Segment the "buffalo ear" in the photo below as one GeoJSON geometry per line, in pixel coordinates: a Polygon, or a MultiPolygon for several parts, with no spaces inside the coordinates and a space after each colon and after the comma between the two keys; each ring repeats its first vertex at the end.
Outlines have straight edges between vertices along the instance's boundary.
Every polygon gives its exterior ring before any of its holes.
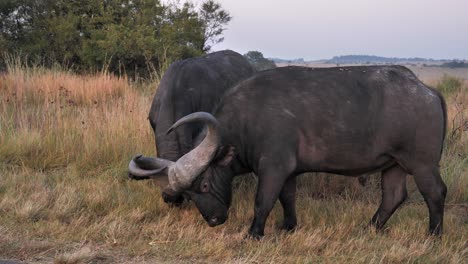
{"type": "Polygon", "coordinates": [[[229,166],[232,161],[235,155],[235,148],[232,146],[225,146],[221,148],[220,152],[218,152],[217,158],[216,160],[216,164],[220,166],[229,166]]]}

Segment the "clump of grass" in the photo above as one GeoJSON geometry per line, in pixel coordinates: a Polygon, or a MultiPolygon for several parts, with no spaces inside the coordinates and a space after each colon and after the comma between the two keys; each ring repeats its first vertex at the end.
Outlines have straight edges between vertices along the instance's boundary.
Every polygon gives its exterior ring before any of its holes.
{"type": "Polygon", "coordinates": [[[39,66],[32,66],[28,65],[19,58],[7,59],[7,70],[8,74],[2,76],[0,87],[2,94],[8,102],[13,101],[19,104],[25,103],[30,105],[41,104],[46,108],[57,106],[61,109],[68,105],[90,105],[99,103],[109,99],[121,97],[128,88],[128,79],[121,77],[117,77],[108,73],[92,74],[81,76],[77,75],[70,71],[43,68],[39,66]]]}
{"type": "Polygon", "coordinates": [[[448,75],[444,75],[441,80],[437,83],[437,88],[440,92],[446,96],[449,96],[454,93],[460,92],[465,89],[464,87],[464,83],[462,79],[448,75]]]}
{"type": "Polygon", "coordinates": [[[125,79],[106,74],[79,76],[69,72],[57,72],[15,64],[9,66],[9,72],[0,76],[0,99],[2,103],[0,107],[0,127],[2,134],[0,141],[0,158],[8,162],[41,170],[68,166],[72,163],[82,167],[114,163],[122,160],[122,155],[130,155],[136,151],[134,146],[139,142],[143,150],[150,150],[149,146],[153,145],[145,118],[151,101],[151,97],[144,97],[125,79]]]}
{"type": "Polygon", "coordinates": [[[444,180],[449,187],[448,198],[449,203],[468,203],[468,118],[468,85],[464,82],[459,91],[451,93],[450,95],[446,96],[448,116],[447,119],[448,127],[445,142],[443,158],[441,164],[441,169],[444,180]]]}

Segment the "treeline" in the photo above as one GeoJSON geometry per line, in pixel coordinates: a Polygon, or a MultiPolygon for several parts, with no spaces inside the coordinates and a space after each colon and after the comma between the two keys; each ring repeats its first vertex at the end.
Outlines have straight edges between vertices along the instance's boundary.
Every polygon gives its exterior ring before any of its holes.
{"type": "MultiPolygon", "coordinates": [[[[114,73],[136,76],[148,76],[161,70],[173,61],[200,55],[209,51],[211,46],[223,40],[222,34],[231,17],[216,1],[208,0],[197,6],[190,2],[179,3],[174,1],[168,4],[158,0],[0,0],[0,50],[7,54],[14,54],[30,62],[48,66],[58,63],[80,72],[93,71],[104,69],[114,73]]],[[[0,67],[5,67],[4,55],[1,57],[0,67]]]]}
{"type": "Polygon", "coordinates": [[[468,68],[468,63],[464,62],[466,61],[458,60],[452,60],[452,61],[441,64],[441,67],[456,68],[468,68]]]}

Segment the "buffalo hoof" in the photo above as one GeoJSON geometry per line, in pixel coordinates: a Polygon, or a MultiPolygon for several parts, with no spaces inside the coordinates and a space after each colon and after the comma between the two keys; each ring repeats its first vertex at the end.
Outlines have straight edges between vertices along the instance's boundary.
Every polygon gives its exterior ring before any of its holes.
{"type": "Polygon", "coordinates": [[[429,230],[428,234],[430,234],[428,235],[436,239],[441,239],[442,237],[442,230],[438,229],[439,230],[429,230]]]}
{"type": "Polygon", "coordinates": [[[248,233],[244,238],[244,240],[248,240],[261,241],[263,239],[264,235],[254,234],[248,233]]]}
{"type": "Polygon", "coordinates": [[[371,222],[367,223],[369,224],[363,226],[363,229],[372,233],[383,234],[388,234],[390,231],[390,227],[382,226],[376,226],[376,224],[371,222]]]}
{"type": "Polygon", "coordinates": [[[283,230],[287,232],[294,232],[297,228],[297,223],[295,222],[287,222],[285,221],[281,227],[281,230],[283,230]]]}
{"type": "Polygon", "coordinates": [[[249,239],[253,240],[257,240],[257,241],[262,239],[264,237],[264,233],[263,232],[255,231],[251,229],[250,229],[246,238],[249,239]]]}
{"type": "Polygon", "coordinates": [[[162,193],[162,197],[165,203],[169,204],[170,206],[174,206],[179,207],[183,204],[184,200],[184,197],[181,195],[170,195],[164,192],[162,193]]]}

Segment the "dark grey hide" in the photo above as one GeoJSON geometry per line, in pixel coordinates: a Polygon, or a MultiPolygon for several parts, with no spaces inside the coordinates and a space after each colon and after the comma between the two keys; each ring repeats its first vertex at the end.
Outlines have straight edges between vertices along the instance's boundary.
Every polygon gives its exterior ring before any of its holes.
{"type": "MultiPolygon", "coordinates": [[[[242,55],[230,50],[225,50],[208,54],[200,57],[187,59],[173,63],[164,74],[154,97],[148,117],[155,136],[157,155],[160,158],[172,161],[176,161],[183,155],[191,150],[195,145],[196,138],[201,133],[202,124],[193,124],[185,126],[166,136],[166,132],[174,122],[184,116],[197,111],[211,112],[227,89],[252,75],[254,71],[251,65],[242,55]]],[[[166,188],[163,192],[163,197],[166,202],[180,204],[183,200],[182,196],[174,194],[171,190],[166,188]]],[[[167,177],[157,179],[159,185],[163,188],[167,186],[167,177]]],[[[134,179],[148,179],[148,177],[136,177],[129,175],[134,179]]]]}
{"type": "Polygon", "coordinates": [[[266,219],[278,198],[284,210],[284,228],[288,230],[295,228],[297,222],[295,206],[296,176],[305,172],[325,172],[351,176],[382,171],[382,201],[370,223],[378,229],[382,228],[392,214],[406,198],[406,174],[412,175],[429,208],[429,232],[438,236],[442,231],[446,187],[441,178],[439,170],[446,125],[446,107],[442,96],[419,81],[411,71],[401,66],[370,66],[315,69],[300,67],[287,67],[261,72],[242,82],[226,93],[212,116],[207,113],[194,113],[178,121],[172,128],[196,121],[217,129],[219,137],[219,144],[213,159],[200,175],[194,175],[193,185],[185,190],[211,227],[224,223],[231,200],[231,184],[234,176],[252,171],[259,177],[254,209],[254,218],[248,234],[255,238],[263,237],[266,219]]]}

